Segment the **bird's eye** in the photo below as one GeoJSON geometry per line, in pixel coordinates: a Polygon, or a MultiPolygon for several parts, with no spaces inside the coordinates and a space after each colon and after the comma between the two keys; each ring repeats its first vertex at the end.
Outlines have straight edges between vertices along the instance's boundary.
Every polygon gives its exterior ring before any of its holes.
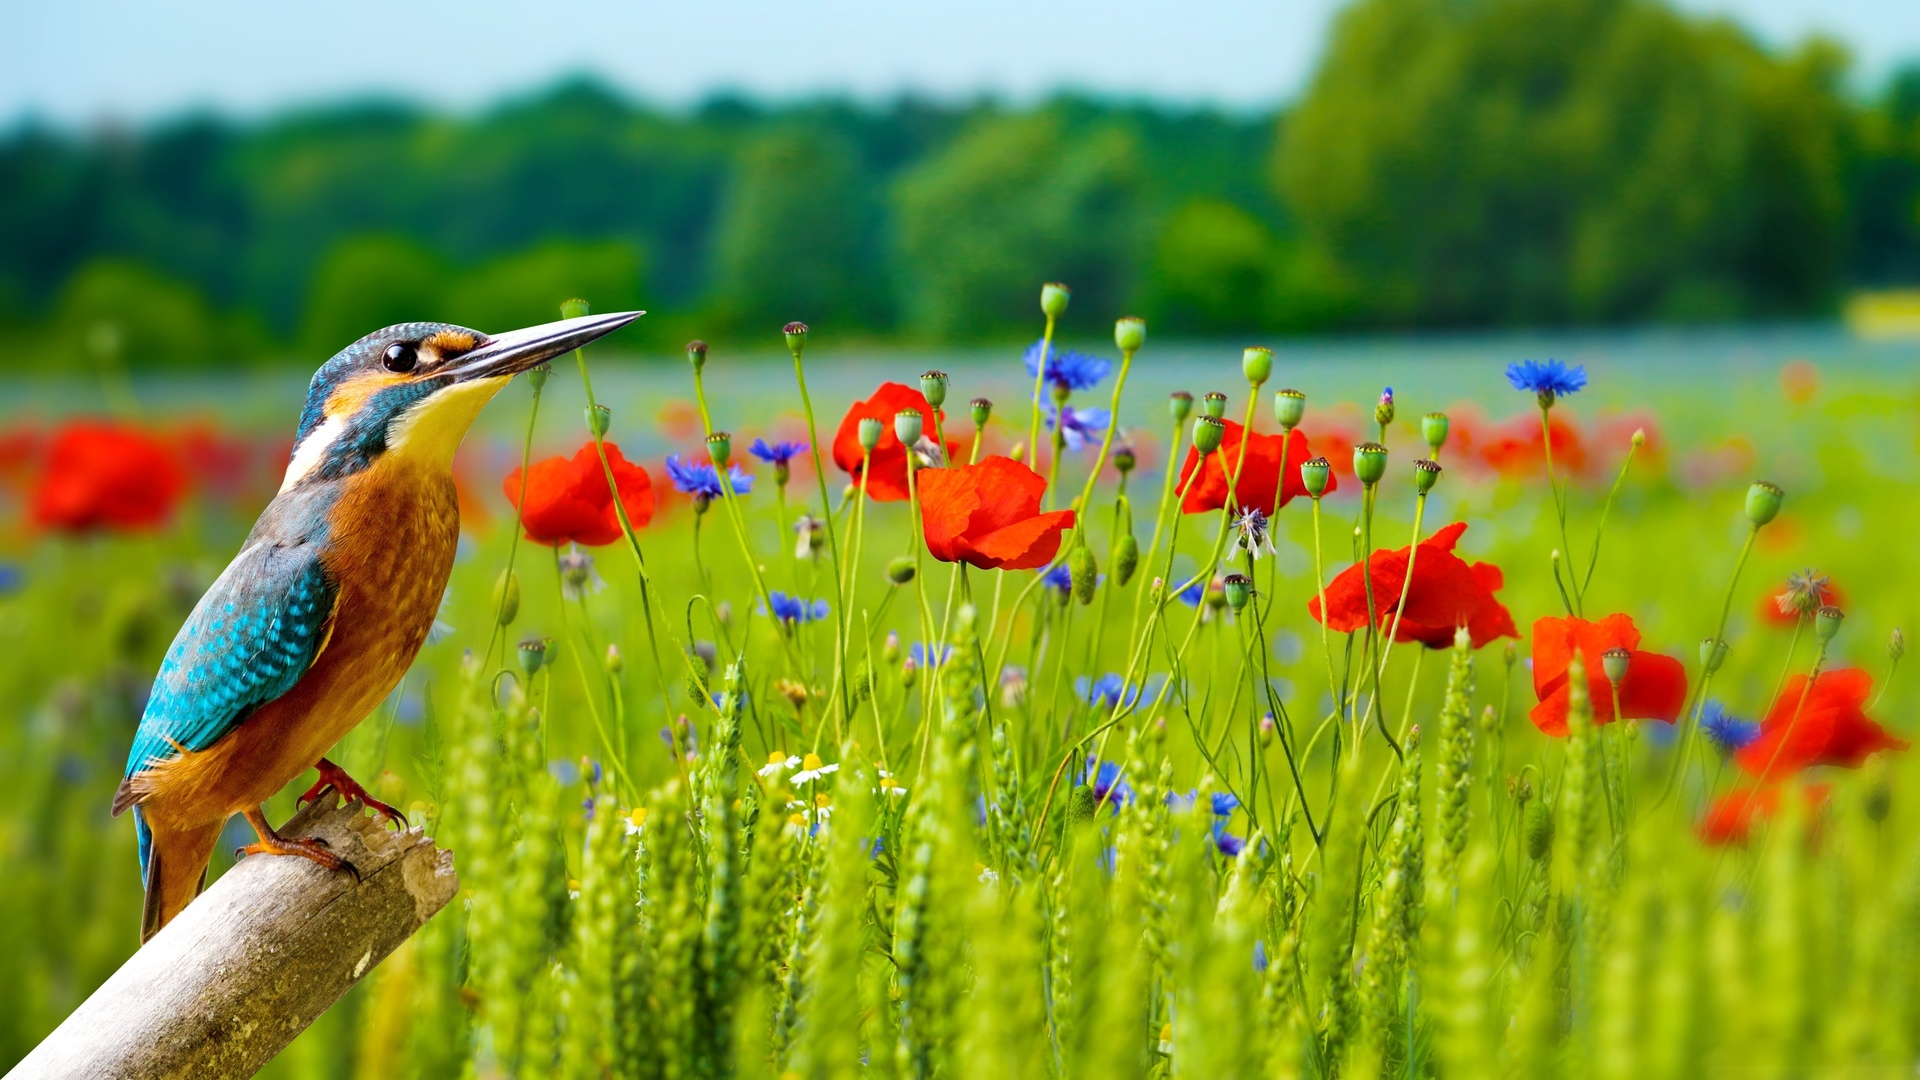
{"type": "Polygon", "coordinates": [[[391,371],[400,373],[411,372],[415,367],[418,359],[416,346],[410,343],[396,342],[387,347],[383,356],[384,366],[391,371]]]}

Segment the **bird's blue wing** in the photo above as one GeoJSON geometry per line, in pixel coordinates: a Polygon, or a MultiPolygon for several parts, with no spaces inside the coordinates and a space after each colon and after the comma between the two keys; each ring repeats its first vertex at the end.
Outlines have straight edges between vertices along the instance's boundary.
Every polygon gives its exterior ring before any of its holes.
{"type": "MultiPolygon", "coordinates": [[[[162,664],[132,746],[125,774],[129,777],[184,750],[205,750],[245,719],[252,710],[284,694],[296,684],[325,644],[338,593],[312,545],[281,546],[263,540],[242,551],[203,597],[176,636],[162,664]]],[[[115,811],[125,808],[117,797],[115,811]]]]}

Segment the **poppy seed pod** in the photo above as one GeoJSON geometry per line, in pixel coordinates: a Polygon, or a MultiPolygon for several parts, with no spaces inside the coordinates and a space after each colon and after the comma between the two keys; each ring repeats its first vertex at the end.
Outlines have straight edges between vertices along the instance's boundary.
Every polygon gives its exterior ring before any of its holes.
{"type": "Polygon", "coordinates": [[[1090,604],[1095,595],[1098,579],[1096,562],[1092,551],[1083,543],[1075,547],[1069,558],[1069,564],[1073,597],[1083,605],[1090,604]]]}
{"type": "Polygon", "coordinates": [[[981,397],[972,400],[970,404],[970,416],[977,428],[987,422],[991,414],[993,406],[989,399],[981,397]]]}
{"type": "Polygon", "coordinates": [[[1832,605],[1825,605],[1818,610],[1815,617],[1815,631],[1817,640],[1823,644],[1831,641],[1838,631],[1845,617],[1842,609],[1832,605]]]}
{"type": "Polygon", "coordinates": [[[1225,426],[1217,417],[1203,416],[1194,425],[1192,439],[1194,447],[1203,455],[1210,454],[1217,450],[1224,438],[1225,426]]]}
{"type": "Polygon", "coordinates": [[[1430,449],[1430,453],[1437,456],[1447,440],[1450,430],[1450,420],[1446,414],[1438,412],[1430,412],[1422,418],[1421,427],[1423,438],[1430,449]]]}
{"type": "Polygon", "coordinates": [[[785,325],[782,330],[788,350],[798,358],[806,346],[809,330],[808,326],[804,322],[794,321],[785,325]]]}
{"type": "Polygon", "coordinates": [[[1728,646],[1725,641],[1713,638],[1702,639],[1699,654],[1703,671],[1710,675],[1716,673],[1722,666],[1728,653],[1728,646]]]}
{"type": "Polygon", "coordinates": [[[1384,476],[1386,470],[1388,450],[1377,442],[1368,442],[1356,446],[1354,452],[1354,469],[1356,476],[1363,485],[1371,487],[1377,484],[1384,476]]]}
{"type": "Polygon", "coordinates": [[[901,410],[894,418],[894,432],[901,443],[908,447],[914,446],[922,436],[924,420],[922,415],[918,410],[901,410]]]}
{"type": "Polygon", "coordinates": [[[1774,520],[1780,510],[1784,496],[1783,490],[1776,485],[1766,481],[1756,481],[1750,487],[1747,495],[1745,509],[1749,521],[1756,527],[1764,526],[1774,520]]]}
{"type": "Polygon", "coordinates": [[[946,400],[949,383],[949,378],[946,373],[938,370],[929,370],[920,377],[920,385],[923,395],[934,409],[940,408],[946,400]]]}
{"type": "Polygon", "coordinates": [[[714,432],[707,437],[707,441],[710,459],[717,469],[725,469],[730,462],[731,454],[730,434],[726,432],[714,432]]]}
{"type": "Polygon", "coordinates": [[[1193,406],[1193,398],[1190,393],[1183,391],[1174,391],[1169,398],[1169,410],[1172,418],[1176,424],[1182,424],[1191,414],[1193,406]]]}
{"type": "Polygon", "coordinates": [[[685,347],[686,358],[696,372],[702,370],[706,361],[708,352],[708,344],[702,340],[695,339],[688,342],[685,347]]]}
{"type": "Polygon", "coordinates": [[[1131,533],[1122,535],[1117,545],[1113,567],[1116,583],[1122,586],[1127,584],[1137,569],[1140,553],[1137,541],[1131,533]]]}
{"type": "Polygon", "coordinates": [[[1246,574],[1234,573],[1226,576],[1223,582],[1223,589],[1226,602],[1231,610],[1238,613],[1246,606],[1253,593],[1253,581],[1246,574]]]}
{"type": "Polygon", "coordinates": [[[590,310],[588,302],[579,298],[572,298],[562,302],[560,306],[561,319],[571,319],[583,317],[589,314],[590,310]]]}
{"type": "Polygon", "coordinates": [[[518,657],[521,669],[529,678],[552,661],[555,648],[555,641],[551,637],[527,638],[518,644],[518,657]]]}
{"type": "Polygon", "coordinates": [[[1124,445],[1115,449],[1112,456],[1113,465],[1123,476],[1131,472],[1137,466],[1137,456],[1131,446],[1124,445]]]}
{"type": "Polygon", "coordinates": [[[603,439],[610,428],[610,409],[606,405],[589,405],[585,411],[585,421],[594,439],[603,439]]]}
{"type": "Polygon", "coordinates": [[[1250,386],[1257,388],[1267,382],[1271,376],[1273,364],[1273,354],[1271,349],[1263,346],[1254,346],[1243,349],[1242,366],[1244,375],[1250,386]]]}
{"type": "Polygon", "coordinates": [[[541,364],[528,372],[526,378],[536,394],[542,391],[552,371],[549,364],[541,364]]]}
{"type": "Polygon", "coordinates": [[[913,559],[909,556],[901,555],[896,557],[889,562],[886,572],[889,581],[897,585],[903,585],[912,581],[916,574],[916,569],[913,559]]]}
{"type": "Polygon", "coordinates": [[[1216,419],[1223,417],[1227,401],[1227,397],[1224,393],[1216,391],[1207,393],[1203,399],[1203,411],[1206,416],[1216,419]]]}
{"type": "Polygon", "coordinates": [[[1058,283],[1045,283],[1041,290],[1040,305],[1044,314],[1049,318],[1056,319],[1066,312],[1070,298],[1070,290],[1066,285],[1058,283]]]}
{"type": "Polygon", "coordinates": [[[1427,459],[1421,459],[1414,462],[1416,487],[1419,494],[1424,495],[1430,491],[1437,481],[1442,471],[1441,465],[1427,459]]]}
{"type": "Polygon", "coordinates": [[[510,625],[517,616],[520,604],[520,585],[517,574],[510,570],[503,570],[496,582],[493,595],[499,625],[504,626],[510,625]]]}
{"type": "Polygon", "coordinates": [[[1116,320],[1114,331],[1114,339],[1117,347],[1124,353],[1131,354],[1143,347],[1146,334],[1146,326],[1143,319],[1133,316],[1127,316],[1116,320]]]}
{"type": "Polygon", "coordinates": [[[871,417],[863,417],[859,422],[857,432],[858,442],[864,451],[871,452],[877,447],[884,429],[882,423],[879,419],[871,417]]]}
{"type": "Polygon", "coordinates": [[[1631,661],[1631,653],[1625,648],[1612,648],[1604,651],[1602,655],[1602,669],[1608,681],[1617,687],[1625,678],[1631,661]]]}
{"type": "Polygon", "coordinates": [[[1306,405],[1306,397],[1304,393],[1295,389],[1283,389],[1275,392],[1274,401],[1276,420],[1284,431],[1290,431],[1299,425],[1303,418],[1306,405]]]}
{"type": "Polygon", "coordinates": [[[1302,482],[1310,497],[1317,499],[1321,497],[1327,489],[1331,476],[1331,463],[1323,456],[1319,456],[1303,463],[1300,467],[1302,482]]]}

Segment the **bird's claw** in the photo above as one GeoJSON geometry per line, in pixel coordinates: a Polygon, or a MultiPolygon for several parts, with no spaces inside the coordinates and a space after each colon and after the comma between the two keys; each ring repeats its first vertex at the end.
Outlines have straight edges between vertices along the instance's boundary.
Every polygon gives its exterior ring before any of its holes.
{"type": "Polygon", "coordinates": [[[236,850],[236,856],[253,855],[287,855],[305,858],[329,870],[345,870],[353,875],[357,884],[364,879],[354,864],[331,851],[328,842],[321,838],[290,839],[277,836],[246,845],[236,850]]]}
{"type": "Polygon", "coordinates": [[[336,792],[346,801],[358,800],[364,805],[389,821],[405,828],[408,824],[406,816],[394,807],[373,797],[356,781],[338,766],[323,758],[316,767],[319,773],[318,780],[298,799],[301,805],[317,800],[330,789],[336,792]]]}

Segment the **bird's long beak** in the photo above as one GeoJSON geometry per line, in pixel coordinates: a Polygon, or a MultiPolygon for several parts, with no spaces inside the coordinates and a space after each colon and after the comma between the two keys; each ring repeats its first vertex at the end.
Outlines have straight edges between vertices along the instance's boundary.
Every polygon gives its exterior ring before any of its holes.
{"type": "Polygon", "coordinates": [[[585,316],[544,324],[490,337],[455,361],[447,371],[461,381],[518,374],[572,350],[582,347],[638,319],[644,312],[632,311],[585,316]]]}

